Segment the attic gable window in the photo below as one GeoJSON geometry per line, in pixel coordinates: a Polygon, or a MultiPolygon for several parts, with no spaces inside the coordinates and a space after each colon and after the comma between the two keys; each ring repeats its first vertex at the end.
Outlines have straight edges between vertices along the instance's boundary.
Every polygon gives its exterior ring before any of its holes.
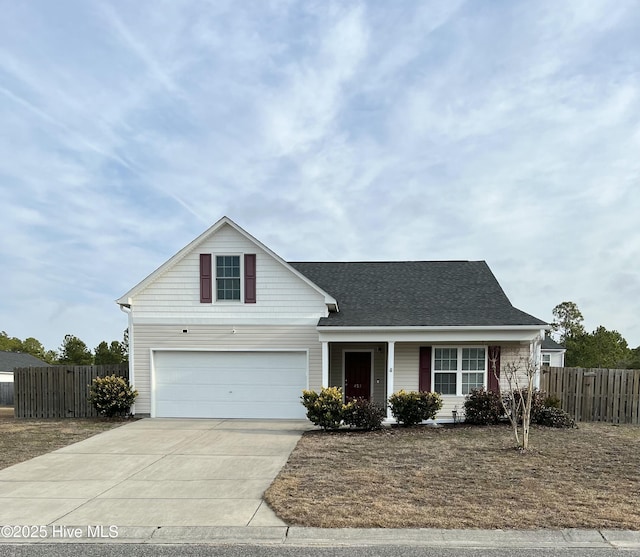
{"type": "Polygon", "coordinates": [[[230,300],[239,301],[241,298],[241,281],[240,256],[236,255],[226,255],[222,256],[216,256],[216,290],[217,300],[230,300]]]}

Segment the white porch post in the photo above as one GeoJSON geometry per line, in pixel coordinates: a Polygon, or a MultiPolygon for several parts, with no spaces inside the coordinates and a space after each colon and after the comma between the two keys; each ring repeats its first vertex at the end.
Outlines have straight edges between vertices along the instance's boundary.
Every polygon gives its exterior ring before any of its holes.
{"type": "Polygon", "coordinates": [[[532,343],[530,348],[531,358],[535,366],[534,387],[539,390],[540,388],[542,367],[541,363],[541,351],[542,339],[545,332],[541,330],[541,333],[532,343]]]}
{"type": "Polygon", "coordinates": [[[322,359],[322,388],[325,388],[329,386],[329,343],[326,341],[322,341],[322,359]]]}
{"type": "MultiPolygon", "coordinates": [[[[394,390],[394,378],[393,378],[395,363],[395,341],[388,341],[387,366],[386,384],[387,388],[387,400],[393,394],[394,390]]],[[[387,418],[392,419],[391,409],[387,406],[387,418]]]]}

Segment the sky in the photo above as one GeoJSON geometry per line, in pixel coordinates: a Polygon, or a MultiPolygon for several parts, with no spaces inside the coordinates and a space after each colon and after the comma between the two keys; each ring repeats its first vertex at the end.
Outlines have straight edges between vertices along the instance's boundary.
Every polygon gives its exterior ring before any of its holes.
{"type": "Polygon", "coordinates": [[[637,0],[451,0],[429,1],[148,0],[126,1],[68,0],[0,0],[0,329],[17,338],[36,337],[49,349],[58,349],[66,333],[78,336],[92,349],[102,340],[120,340],[128,320],[114,301],[225,214],[288,261],[409,260],[486,260],[515,307],[551,322],[553,307],[564,301],[576,301],[589,331],[600,325],[619,331],[633,348],[640,344],[640,6],[637,0]]]}

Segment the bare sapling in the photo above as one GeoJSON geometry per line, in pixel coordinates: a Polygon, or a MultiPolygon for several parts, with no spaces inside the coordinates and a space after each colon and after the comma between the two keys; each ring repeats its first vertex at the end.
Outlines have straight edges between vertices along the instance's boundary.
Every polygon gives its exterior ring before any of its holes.
{"type": "Polygon", "coordinates": [[[489,354],[489,360],[492,370],[497,381],[500,397],[504,411],[510,421],[517,447],[523,451],[528,450],[534,385],[535,378],[538,368],[534,358],[521,358],[515,361],[511,361],[502,366],[501,373],[502,377],[506,383],[506,392],[504,392],[497,371],[497,356],[489,354]]]}

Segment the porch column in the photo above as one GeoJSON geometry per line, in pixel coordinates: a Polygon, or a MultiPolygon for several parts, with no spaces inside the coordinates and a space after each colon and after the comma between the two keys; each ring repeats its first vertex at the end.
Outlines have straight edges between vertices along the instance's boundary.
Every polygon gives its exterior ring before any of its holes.
{"type": "MultiPolygon", "coordinates": [[[[393,376],[395,364],[395,341],[388,341],[387,364],[387,373],[386,377],[387,395],[387,400],[393,394],[394,390],[394,376],[393,376]]],[[[393,419],[390,408],[387,405],[387,419],[393,419]]]]}
{"type": "Polygon", "coordinates": [[[323,340],[322,345],[322,355],[321,359],[322,363],[322,388],[325,388],[329,386],[329,343],[323,340]]]}

